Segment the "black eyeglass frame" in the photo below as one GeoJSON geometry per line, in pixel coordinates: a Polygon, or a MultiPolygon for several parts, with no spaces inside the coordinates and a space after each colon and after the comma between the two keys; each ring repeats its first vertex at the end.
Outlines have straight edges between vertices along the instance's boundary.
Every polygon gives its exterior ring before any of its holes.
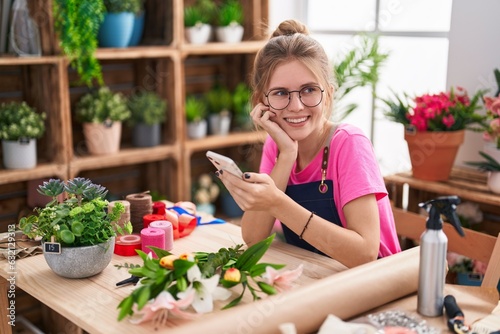
{"type": "Polygon", "coordinates": [[[291,93],[297,92],[298,93],[300,102],[305,106],[310,108],[318,106],[322,101],[323,99],[324,88],[323,90],[319,85],[311,85],[303,88],[299,90],[294,90],[290,91],[286,90],[288,94],[288,102],[286,106],[282,108],[276,108],[272,106],[269,100],[269,95],[272,91],[277,90],[284,90],[282,89],[274,89],[270,90],[267,94],[264,94],[266,98],[268,103],[267,107],[270,107],[276,110],[282,110],[286,109],[289,105],[291,101],[291,93]],[[301,91],[305,90],[303,89],[312,88],[310,87],[318,88],[321,92],[321,97],[318,103],[314,105],[309,105],[305,104],[302,100],[301,91]]]}

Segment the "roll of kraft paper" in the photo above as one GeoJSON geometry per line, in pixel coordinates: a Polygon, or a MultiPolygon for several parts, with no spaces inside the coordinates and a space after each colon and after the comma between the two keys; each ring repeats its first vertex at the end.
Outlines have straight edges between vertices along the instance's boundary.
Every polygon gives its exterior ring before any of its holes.
{"type": "Polygon", "coordinates": [[[141,237],[135,233],[130,235],[121,235],[116,237],[115,244],[114,253],[121,256],[131,256],[138,255],[136,251],[137,249],[141,249],[141,237]]]}
{"type": "Polygon", "coordinates": [[[150,223],[149,227],[154,228],[162,229],[165,233],[165,242],[164,249],[168,251],[172,250],[173,248],[174,239],[173,232],[173,228],[172,223],[166,220],[158,220],[150,223]]]}
{"type": "Polygon", "coordinates": [[[141,230],[142,251],[147,254],[152,252],[153,258],[157,258],[156,254],[148,247],[153,246],[164,250],[165,242],[165,232],[161,229],[149,227],[141,230]]]}
{"type": "Polygon", "coordinates": [[[144,215],[152,213],[152,196],[147,193],[138,193],[134,194],[130,194],[126,196],[126,200],[130,202],[130,219],[133,226],[133,230],[137,233],[139,231],[143,228],[143,219],[144,215]]]}
{"type": "MultiPolygon", "coordinates": [[[[279,326],[284,323],[294,323],[298,333],[312,333],[318,330],[330,313],[343,320],[348,320],[393,301],[416,292],[418,286],[419,246],[403,252],[335,274],[294,290],[270,296],[255,302],[228,309],[220,312],[204,315],[203,326],[215,333],[225,333],[229,327],[236,332],[265,334],[279,332],[279,326]]],[[[172,332],[176,334],[189,334],[199,331],[200,322],[193,322],[176,328],[172,332]]]]}

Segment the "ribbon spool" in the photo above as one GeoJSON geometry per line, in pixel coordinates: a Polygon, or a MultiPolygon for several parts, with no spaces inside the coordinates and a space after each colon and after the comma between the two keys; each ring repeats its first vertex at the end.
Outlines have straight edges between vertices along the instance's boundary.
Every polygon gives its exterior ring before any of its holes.
{"type": "Polygon", "coordinates": [[[138,255],[135,249],[141,249],[141,237],[135,233],[130,235],[121,235],[116,237],[115,244],[114,253],[121,256],[131,256],[138,255]]]}
{"type": "Polygon", "coordinates": [[[164,215],[166,210],[166,204],[162,202],[154,202],[153,205],[152,210],[153,214],[155,214],[164,215]]]}
{"type": "Polygon", "coordinates": [[[130,209],[131,215],[130,220],[133,226],[134,232],[141,231],[143,227],[143,216],[152,213],[152,198],[150,194],[144,193],[138,193],[136,194],[130,194],[126,196],[126,200],[130,202],[130,209]]]}
{"type": "Polygon", "coordinates": [[[143,216],[143,228],[145,228],[149,227],[152,222],[156,221],[160,221],[165,220],[165,215],[155,214],[148,214],[143,216]]]}
{"type": "Polygon", "coordinates": [[[117,203],[122,203],[125,208],[125,212],[121,214],[119,220],[113,223],[123,228],[126,223],[130,221],[130,202],[125,200],[116,200],[118,201],[113,201],[108,204],[108,212],[111,212],[114,207],[117,203]]]}
{"type": "Polygon", "coordinates": [[[153,246],[164,250],[165,242],[165,231],[161,229],[149,227],[141,230],[142,251],[147,254],[152,252],[153,258],[157,258],[156,254],[148,247],[153,246]]]}
{"type": "Polygon", "coordinates": [[[168,251],[172,250],[173,246],[174,239],[173,232],[173,228],[172,223],[166,220],[158,220],[150,223],[149,227],[154,228],[162,229],[165,233],[165,244],[164,249],[168,251]]]}

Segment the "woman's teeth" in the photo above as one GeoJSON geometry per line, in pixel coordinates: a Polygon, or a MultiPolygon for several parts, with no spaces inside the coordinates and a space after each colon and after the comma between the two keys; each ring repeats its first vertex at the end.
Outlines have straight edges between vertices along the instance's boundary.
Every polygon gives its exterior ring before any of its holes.
{"type": "Polygon", "coordinates": [[[307,117],[304,117],[300,118],[286,118],[285,120],[290,123],[295,123],[295,124],[299,123],[304,122],[307,120],[307,117]]]}

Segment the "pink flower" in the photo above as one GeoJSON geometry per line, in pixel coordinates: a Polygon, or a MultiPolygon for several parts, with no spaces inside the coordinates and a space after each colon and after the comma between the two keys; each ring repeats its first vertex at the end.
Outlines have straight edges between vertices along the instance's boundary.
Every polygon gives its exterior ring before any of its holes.
{"type": "Polygon", "coordinates": [[[453,267],[455,265],[462,263],[466,257],[457,253],[453,252],[448,252],[447,255],[447,260],[449,267],[453,267]]]}
{"type": "Polygon", "coordinates": [[[131,323],[138,324],[152,320],[156,323],[162,324],[167,321],[168,313],[171,313],[182,319],[194,319],[198,315],[182,311],[191,305],[194,299],[195,292],[189,293],[184,295],[184,298],[177,300],[167,291],[162,291],[154,300],[145,305],[142,310],[134,312],[134,314],[130,320],[131,323]]]}
{"type": "Polygon", "coordinates": [[[484,275],[486,271],[488,265],[480,261],[476,260],[474,260],[473,263],[473,272],[475,273],[479,273],[484,275]]]}
{"type": "Polygon", "coordinates": [[[493,115],[500,116],[500,97],[484,97],[484,101],[486,109],[490,111],[493,115]]]}
{"type": "Polygon", "coordinates": [[[268,284],[275,287],[279,291],[286,291],[292,289],[292,282],[296,280],[302,274],[303,268],[302,264],[294,270],[290,270],[280,273],[275,269],[270,266],[266,266],[266,273],[263,277],[268,284]]]}

